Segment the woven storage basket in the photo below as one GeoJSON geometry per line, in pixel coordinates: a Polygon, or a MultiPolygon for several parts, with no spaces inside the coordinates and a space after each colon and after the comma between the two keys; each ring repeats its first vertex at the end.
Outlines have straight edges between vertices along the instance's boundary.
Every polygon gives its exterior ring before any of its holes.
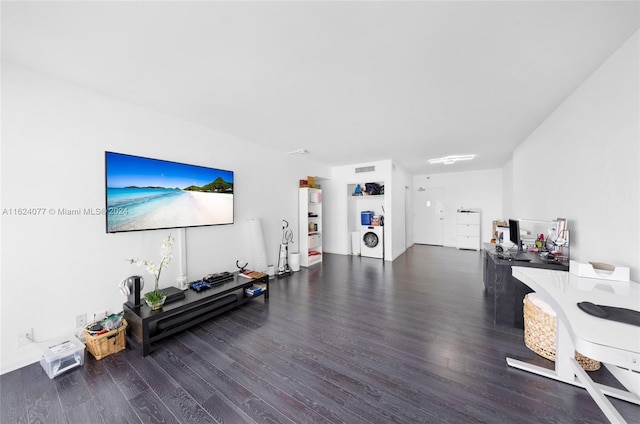
{"type": "MultiPolygon", "coordinates": [[[[534,304],[529,298],[530,295],[526,295],[524,301],[524,333],[525,345],[530,349],[539,355],[554,362],[556,358],[555,345],[556,347],[556,317],[546,312],[534,304]]],[[[597,371],[601,366],[600,362],[589,358],[576,351],[575,358],[584,370],[589,371],[597,371]]]]}
{"type": "Polygon", "coordinates": [[[98,360],[115,353],[124,350],[126,345],[126,329],[128,325],[126,320],[122,318],[122,325],[119,327],[109,332],[95,336],[89,334],[85,327],[84,331],[87,350],[98,360]]]}

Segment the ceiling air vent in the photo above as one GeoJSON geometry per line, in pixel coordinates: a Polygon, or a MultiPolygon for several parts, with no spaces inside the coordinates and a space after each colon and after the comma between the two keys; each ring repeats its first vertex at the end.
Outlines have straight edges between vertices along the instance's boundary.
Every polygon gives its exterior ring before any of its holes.
{"type": "Polygon", "coordinates": [[[358,173],[372,172],[375,171],[375,166],[365,166],[367,167],[363,167],[355,168],[355,172],[358,173]]]}

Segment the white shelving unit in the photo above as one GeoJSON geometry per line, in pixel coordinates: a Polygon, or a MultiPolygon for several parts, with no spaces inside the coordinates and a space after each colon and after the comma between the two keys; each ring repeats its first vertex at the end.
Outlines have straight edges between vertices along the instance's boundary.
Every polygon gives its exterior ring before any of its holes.
{"type": "Polygon", "coordinates": [[[457,212],[457,222],[456,220],[457,228],[456,247],[459,249],[467,249],[480,250],[480,211],[471,209],[459,209],[457,212]]]}
{"type": "Polygon", "coordinates": [[[299,242],[300,250],[300,265],[306,267],[322,262],[322,190],[313,188],[299,188],[299,230],[300,238],[299,242]]]}
{"type": "MultiPolygon", "coordinates": [[[[367,184],[364,181],[360,183],[352,183],[347,185],[347,194],[348,198],[347,203],[348,230],[350,235],[350,253],[358,255],[362,254],[361,247],[362,232],[361,217],[361,211],[373,211],[375,215],[384,215],[385,199],[385,194],[373,195],[353,195],[358,184],[364,190],[367,184]]],[[[376,182],[380,187],[384,186],[384,181],[376,180],[372,180],[368,182],[376,182]]]]}
{"type": "MultiPolygon", "coordinates": [[[[377,215],[384,215],[385,196],[384,194],[374,195],[368,195],[354,196],[353,194],[357,185],[364,187],[365,183],[359,184],[350,184],[347,186],[348,192],[348,223],[350,231],[360,231],[361,224],[360,221],[360,213],[364,210],[371,210],[377,215]]],[[[378,181],[375,182],[381,186],[384,186],[384,182],[378,181]]]]}

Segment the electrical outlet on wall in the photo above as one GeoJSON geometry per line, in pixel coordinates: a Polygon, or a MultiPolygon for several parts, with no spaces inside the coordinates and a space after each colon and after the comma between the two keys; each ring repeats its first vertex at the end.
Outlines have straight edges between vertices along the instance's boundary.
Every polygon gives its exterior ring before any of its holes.
{"type": "Polygon", "coordinates": [[[76,328],[83,328],[87,323],[86,313],[84,314],[78,315],[76,318],[76,328]]]}

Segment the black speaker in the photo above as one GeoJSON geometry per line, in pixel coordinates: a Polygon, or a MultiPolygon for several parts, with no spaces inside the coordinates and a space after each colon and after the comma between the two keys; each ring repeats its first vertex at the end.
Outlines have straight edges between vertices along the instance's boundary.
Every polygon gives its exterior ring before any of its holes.
{"type": "Polygon", "coordinates": [[[144,286],[144,279],[140,276],[131,276],[126,278],[126,286],[129,292],[127,297],[128,299],[126,303],[129,307],[133,308],[141,306],[141,299],[140,295],[141,291],[144,286]]]}

